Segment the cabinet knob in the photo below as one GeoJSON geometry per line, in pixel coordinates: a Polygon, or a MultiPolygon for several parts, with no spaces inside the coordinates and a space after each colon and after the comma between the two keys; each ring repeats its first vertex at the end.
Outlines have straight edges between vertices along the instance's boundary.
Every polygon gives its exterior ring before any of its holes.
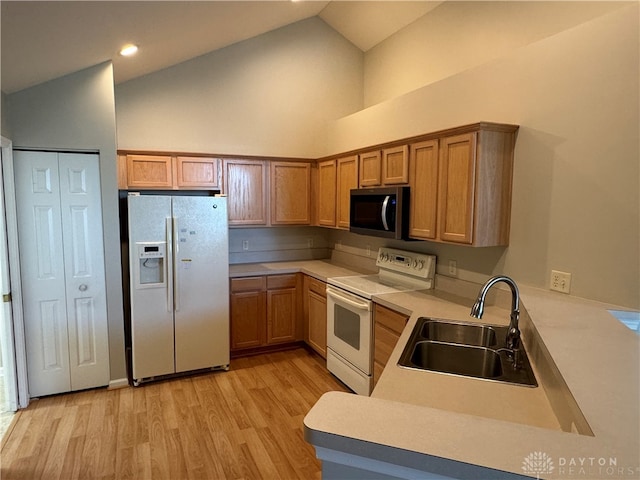
{"type": "Polygon", "coordinates": [[[89,287],[85,284],[81,284],[79,287],[79,290],[83,292],[87,290],[88,288],[89,287]]]}

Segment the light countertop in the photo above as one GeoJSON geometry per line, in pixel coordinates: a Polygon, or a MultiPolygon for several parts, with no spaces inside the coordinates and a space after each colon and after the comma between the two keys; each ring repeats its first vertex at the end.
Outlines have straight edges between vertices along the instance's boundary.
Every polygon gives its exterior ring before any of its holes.
{"type": "MultiPolygon", "coordinates": [[[[608,311],[620,307],[521,285],[521,326],[525,346],[540,386],[533,388],[402,368],[395,365],[419,316],[469,321],[469,311],[479,285],[438,276],[435,291],[390,294],[374,297],[375,301],[411,317],[372,395],[367,397],[341,392],[329,392],[320,399],[304,419],[307,439],[315,445],[365,456],[369,449],[375,457],[393,463],[401,451],[406,461],[420,464],[420,458],[459,462],[522,475],[524,460],[534,452],[542,452],[554,461],[555,468],[543,478],[640,478],[640,337],[616,320],[608,311]]],[[[363,273],[349,267],[334,266],[328,260],[232,266],[231,276],[270,274],[300,271],[324,281],[329,277],[363,273]]],[[[507,324],[509,319],[507,291],[500,291],[494,305],[487,307],[482,323],[507,324]]]]}
{"type": "Polygon", "coordinates": [[[229,274],[231,278],[280,274],[293,273],[301,272],[314,277],[326,283],[327,278],[363,274],[370,274],[373,272],[359,268],[337,265],[327,260],[308,260],[306,261],[272,262],[230,265],[229,274]]]}

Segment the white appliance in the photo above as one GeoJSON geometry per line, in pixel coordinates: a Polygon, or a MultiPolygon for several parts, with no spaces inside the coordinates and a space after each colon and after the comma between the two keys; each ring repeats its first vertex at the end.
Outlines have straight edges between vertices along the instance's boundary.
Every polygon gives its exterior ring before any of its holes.
{"type": "Polygon", "coordinates": [[[376,263],[380,272],[376,275],[337,277],[327,278],[327,368],[331,372],[356,393],[369,396],[371,392],[373,367],[373,297],[377,295],[427,289],[433,288],[436,260],[435,256],[382,247],[378,253],[376,263]]]}
{"type": "Polygon", "coordinates": [[[130,272],[132,374],[134,384],[160,376],[208,368],[229,369],[229,300],[227,200],[223,197],[134,195],[128,197],[129,258],[130,272]]]}

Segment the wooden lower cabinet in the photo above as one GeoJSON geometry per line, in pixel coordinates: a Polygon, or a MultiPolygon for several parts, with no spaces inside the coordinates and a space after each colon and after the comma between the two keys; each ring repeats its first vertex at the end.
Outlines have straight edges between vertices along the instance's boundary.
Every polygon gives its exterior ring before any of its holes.
{"type": "Polygon", "coordinates": [[[299,311],[298,304],[299,304],[298,285],[299,275],[295,274],[290,274],[286,275],[267,276],[267,326],[266,345],[281,343],[294,342],[301,339],[301,330],[298,326],[299,311]]]}
{"type": "Polygon", "coordinates": [[[259,351],[267,347],[284,345],[302,340],[303,335],[300,292],[301,274],[285,274],[279,275],[236,278],[230,280],[230,343],[232,356],[241,353],[249,353],[253,350],[259,351]]]}
{"type": "Polygon", "coordinates": [[[324,358],[326,358],[327,334],[327,311],[326,288],[326,283],[309,276],[305,275],[304,280],[303,296],[304,306],[304,321],[305,331],[304,338],[306,343],[314,350],[324,358]]]}
{"type": "Polygon", "coordinates": [[[232,351],[262,346],[266,341],[266,277],[248,277],[244,278],[231,279],[230,312],[231,318],[230,322],[231,342],[230,346],[232,351]]]}
{"type": "Polygon", "coordinates": [[[375,386],[390,357],[392,352],[395,347],[400,336],[405,327],[409,317],[405,315],[378,304],[374,304],[374,362],[373,381],[375,386]]]}

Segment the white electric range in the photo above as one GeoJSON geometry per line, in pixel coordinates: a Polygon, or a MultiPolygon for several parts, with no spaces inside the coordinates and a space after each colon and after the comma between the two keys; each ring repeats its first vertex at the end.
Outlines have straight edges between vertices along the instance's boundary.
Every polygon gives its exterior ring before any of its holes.
{"type": "Polygon", "coordinates": [[[327,278],[327,368],[355,392],[367,396],[371,393],[373,365],[373,305],[372,298],[377,295],[427,289],[433,288],[436,260],[436,256],[388,248],[380,247],[376,262],[380,272],[375,275],[364,275],[327,278]]]}

